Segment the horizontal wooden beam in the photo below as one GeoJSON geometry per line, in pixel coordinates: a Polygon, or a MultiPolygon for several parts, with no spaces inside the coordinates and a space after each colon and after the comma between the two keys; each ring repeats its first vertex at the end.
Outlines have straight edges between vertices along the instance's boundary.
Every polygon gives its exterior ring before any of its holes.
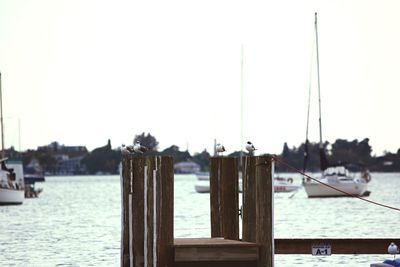
{"type": "Polygon", "coordinates": [[[384,238],[380,239],[376,238],[367,238],[341,239],[323,238],[318,239],[275,239],[275,254],[312,254],[312,245],[330,245],[332,254],[388,254],[387,249],[391,242],[393,242],[398,245],[400,245],[400,238],[388,239],[390,238],[384,238]]]}
{"type": "Polygon", "coordinates": [[[218,238],[182,238],[174,240],[175,262],[185,262],[208,261],[257,261],[259,257],[259,246],[254,243],[218,238]]]}

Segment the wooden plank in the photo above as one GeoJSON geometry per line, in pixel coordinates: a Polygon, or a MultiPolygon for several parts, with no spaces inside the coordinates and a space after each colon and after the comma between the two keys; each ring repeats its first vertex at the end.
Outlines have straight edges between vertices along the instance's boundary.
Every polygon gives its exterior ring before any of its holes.
{"type": "Polygon", "coordinates": [[[157,181],[158,185],[157,191],[158,201],[157,212],[159,220],[157,225],[158,251],[158,257],[159,259],[158,266],[171,266],[174,260],[174,252],[173,248],[174,236],[174,196],[174,171],[173,167],[174,159],[170,156],[159,157],[157,165],[157,169],[160,170],[157,174],[157,181]]]}
{"type": "Polygon", "coordinates": [[[218,261],[257,261],[259,256],[258,253],[258,245],[254,243],[218,238],[190,238],[186,239],[175,239],[174,243],[175,255],[175,262],[218,261]]]}
{"type": "Polygon", "coordinates": [[[239,221],[238,212],[239,208],[238,203],[238,158],[234,157],[210,157],[210,199],[211,237],[223,237],[229,239],[239,239],[239,221]]]}
{"type": "Polygon", "coordinates": [[[314,239],[275,239],[275,254],[311,254],[311,249],[312,245],[317,244],[326,244],[331,246],[332,254],[388,254],[387,249],[391,242],[394,242],[396,244],[400,244],[400,238],[391,239],[387,238],[378,239],[374,238],[369,239],[365,238],[343,239],[320,238],[320,239],[312,238],[314,239]]]}
{"type": "Polygon", "coordinates": [[[273,188],[273,164],[271,156],[257,156],[255,163],[256,202],[256,241],[260,246],[260,257],[258,263],[258,267],[269,267],[274,266],[274,247],[273,224],[273,201],[274,197],[273,188]]]}
{"type": "Polygon", "coordinates": [[[254,261],[258,260],[258,247],[244,249],[239,247],[231,247],[227,248],[223,247],[213,248],[201,247],[199,248],[183,248],[175,249],[175,261],[179,262],[180,261],[234,261],[254,261]]]}
{"type": "Polygon", "coordinates": [[[144,242],[143,246],[144,250],[144,266],[157,266],[153,264],[154,260],[157,264],[157,255],[154,251],[154,246],[157,244],[154,244],[154,222],[155,224],[154,215],[155,212],[154,207],[154,197],[155,193],[154,190],[154,186],[156,186],[154,179],[156,176],[155,171],[155,157],[146,157],[144,169],[144,191],[143,189],[144,197],[144,210],[143,208],[144,216],[143,215],[144,223],[144,242]]]}
{"type": "Polygon", "coordinates": [[[174,241],[174,247],[217,247],[221,246],[226,247],[255,247],[259,246],[255,243],[235,240],[233,240],[221,238],[175,238],[174,241]]]}
{"type": "Polygon", "coordinates": [[[144,203],[144,196],[145,158],[143,157],[134,156],[132,159],[132,163],[131,167],[132,171],[132,188],[133,192],[132,217],[133,222],[131,226],[132,230],[131,238],[132,238],[130,242],[133,244],[133,260],[131,257],[131,261],[133,261],[133,266],[140,267],[144,265],[144,203]]]}
{"type": "Polygon", "coordinates": [[[243,182],[242,205],[242,239],[245,241],[256,242],[256,195],[255,172],[255,157],[247,157],[243,157],[242,184],[243,182]]]}
{"type": "Polygon", "coordinates": [[[220,157],[212,157],[209,159],[210,163],[210,209],[211,231],[211,237],[223,237],[222,224],[222,216],[221,203],[222,201],[220,191],[221,178],[222,158],[220,157]]]}
{"type": "Polygon", "coordinates": [[[120,179],[121,179],[121,204],[122,208],[121,237],[121,266],[125,266],[129,265],[130,253],[129,234],[129,215],[130,217],[129,210],[129,200],[131,193],[130,187],[131,175],[131,167],[130,169],[131,160],[127,157],[122,157],[122,171],[120,179]]]}
{"type": "Polygon", "coordinates": [[[234,157],[222,157],[222,170],[220,192],[222,199],[221,205],[222,211],[222,222],[223,238],[230,239],[239,240],[239,218],[238,211],[239,213],[238,198],[239,194],[238,187],[238,158],[234,157]]]}
{"type": "Polygon", "coordinates": [[[173,266],[176,267],[189,267],[187,266],[194,267],[257,267],[257,262],[255,261],[203,261],[199,262],[175,262],[173,266]]]}

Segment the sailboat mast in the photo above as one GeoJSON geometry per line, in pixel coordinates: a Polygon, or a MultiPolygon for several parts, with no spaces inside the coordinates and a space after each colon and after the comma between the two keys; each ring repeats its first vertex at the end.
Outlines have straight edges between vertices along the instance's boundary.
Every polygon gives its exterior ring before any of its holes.
{"type": "Polygon", "coordinates": [[[315,23],[316,49],[317,68],[318,87],[318,92],[319,110],[319,126],[320,141],[319,143],[321,149],[322,147],[322,129],[321,110],[321,101],[320,86],[320,82],[319,63],[319,56],[318,39],[317,20],[317,12],[315,12],[315,23]]]}
{"type": "Polygon", "coordinates": [[[0,73],[0,116],[1,134],[1,157],[3,158],[5,157],[4,152],[4,133],[3,116],[2,98],[1,81],[1,71],[0,73]]]}
{"type": "Polygon", "coordinates": [[[329,165],[325,152],[324,145],[323,147],[322,130],[321,107],[321,102],[320,83],[319,62],[318,38],[317,23],[317,14],[315,11],[315,24],[316,44],[316,50],[317,66],[318,86],[318,90],[319,110],[319,126],[320,140],[319,144],[320,160],[320,167],[323,172],[329,165]]]}
{"type": "Polygon", "coordinates": [[[244,87],[243,83],[243,79],[244,79],[243,75],[244,59],[243,61],[244,53],[243,45],[242,43],[241,50],[241,82],[240,86],[241,92],[241,112],[240,110],[241,116],[241,135],[240,139],[241,145],[241,157],[242,159],[243,151],[243,87],[244,87]]]}

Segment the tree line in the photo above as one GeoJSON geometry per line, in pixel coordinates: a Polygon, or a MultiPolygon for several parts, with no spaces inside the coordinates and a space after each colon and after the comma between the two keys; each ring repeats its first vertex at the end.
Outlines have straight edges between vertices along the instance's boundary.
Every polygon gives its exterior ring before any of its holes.
{"type": "MultiPolygon", "coordinates": [[[[18,152],[11,148],[6,151],[6,156],[11,157],[19,157],[23,159],[24,165],[28,164],[33,158],[37,159],[44,172],[56,173],[58,166],[59,168],[60,155],[65,155],[71,158],[77,158],[80,162],[79,166],[85,166],[74,170],[74,174],[91,174],[102,173],[117,174],[119,165],[121,161],[121,153],[120,148],[114,149],[111,146],[111,142],[109,139],[105,146],[99,147],[90,152],[85,148],[78,150],[68,151],[62,148],[45,150],[29,150],[25,152],[18,152]]],[[[355,171],[366,169],[371,171],[392,172],[400,172],[400,149],[395,153],[386,152],[382,157],[371,156],[372,148],[367,137],[359,142],[357,139],[350,141],[343,139],[337,139],[334,143],[324,142],[323,147],[326,152],[327,159],[330,164],[347,164],[350,170],[355,171]]],[[[181,151],[178,146],[173,145],[161,151],[158,150],[159,143],[156,138],[149,133],[147,134],[144,133],[134,136],[134,142],[139,141],[150,150],[145,154],[152,155],[170,155],[174,157],[175,162],[192,161],[200,165],[202,171],[209,171],[209,157],[212,156],[206,149],[199,153],[195,153],[192,155],[187,151],[181,151]]],[[[278,156],[281,160],[294,167],[302,170],[304,165],[304,156],[307,148],[308,149],[306,167],[306,171],[317,171],[320,169],[319,144],[311,142],[306,146],[304,142],[297,147],[290,148],[285,142],[282,151],[278,156]]],[[[279,162],[276,166],[276,171],[287,172],[293,171],[279,162]]],[[[227,156],[233,156],[248,155],[246,152],[235,151],[227,156]]]]}

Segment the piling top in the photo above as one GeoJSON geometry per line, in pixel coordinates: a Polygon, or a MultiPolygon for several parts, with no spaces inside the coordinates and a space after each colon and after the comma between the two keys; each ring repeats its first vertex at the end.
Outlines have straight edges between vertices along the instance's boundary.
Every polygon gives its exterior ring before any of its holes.
{"type": "Polygon", "coordinates": [[[133,153],[131,154],[124,154],[122,155],[122,159],[129,159],[140,158],[144,158],[149,159],[157,157],[160,158],[169,158],[173,159],[175,157],[171,155],[148,155],[133,153]]]}

